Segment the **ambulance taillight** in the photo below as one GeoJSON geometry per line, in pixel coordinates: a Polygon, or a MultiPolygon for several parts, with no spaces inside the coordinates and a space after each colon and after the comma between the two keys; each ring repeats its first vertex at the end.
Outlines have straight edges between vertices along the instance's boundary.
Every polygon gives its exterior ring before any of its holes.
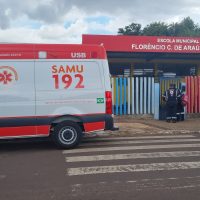
{"type": "Polygon", "coordinates": [[[105,92],[106,104],[106,114],[112,114],[112,92],[111,91],[107,91],[105,92]]]}

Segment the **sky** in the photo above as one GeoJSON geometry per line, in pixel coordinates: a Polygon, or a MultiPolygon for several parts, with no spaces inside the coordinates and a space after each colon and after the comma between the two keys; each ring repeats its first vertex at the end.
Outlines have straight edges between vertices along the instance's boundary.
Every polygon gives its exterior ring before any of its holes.
{"type": "Polygon", "coordinates": [[[118,0],[48,0],[0,0],[0,44],[5,42],[12,43],[70,43],[70,44],[82,42],[82,34],[117,34],[117,30],[133,23],[139,23],[143,27],[150,23],[159,21],[168,23],[175,22],[180,22],[185,17],[190,16],[194,21],[196,23],[200,24],[200,0],[118,0]]]}

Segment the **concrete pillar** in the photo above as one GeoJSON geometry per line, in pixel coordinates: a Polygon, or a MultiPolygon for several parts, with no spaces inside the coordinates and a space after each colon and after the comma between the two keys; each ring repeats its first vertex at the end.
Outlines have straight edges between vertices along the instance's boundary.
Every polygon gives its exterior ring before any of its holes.
{"type": "Polygon", "coordinates": [[[159,82],[158,77],[158,64],[155,64],[154,67],[154,73],[155,83],[158,83],[159,82]]]}
{"type": "Polygon", "coordinates": [[[134,105],[135,105],[134,100],[134,94],[133,96],[134,92],[134,81],[132,77],[134,76],[134,64],[132,63],[130,67],[130,78],[131,76],[130,81],[130,100],[132,103],[132,114],[135,114],[134,105]]]}
{"type": "Polygon", "coordinates": [[[133,77],[134,75],[134,64],[131,64],[130,71],[130,76],[133,77]]]}

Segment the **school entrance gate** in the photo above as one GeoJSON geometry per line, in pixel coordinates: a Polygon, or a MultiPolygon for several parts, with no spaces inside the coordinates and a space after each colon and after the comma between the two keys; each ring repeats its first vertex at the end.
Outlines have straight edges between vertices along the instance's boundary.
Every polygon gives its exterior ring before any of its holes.
{"type": "Polygon", "coordinates": [[[159,80],[160,90],[160,94],[159,103],[160,101],[159,110],[159,119],[161,120],[165,120],[166,118],[166,103],[162,97],[162,93],[163,95],[164,93],[169,87],[171,83],[175,84],[177,86],[175,87],[179,89],[183,92],[185,89],[185,81],[184,83],[185,78],[184,77],[168,78],[161,77],[159,80]]]}

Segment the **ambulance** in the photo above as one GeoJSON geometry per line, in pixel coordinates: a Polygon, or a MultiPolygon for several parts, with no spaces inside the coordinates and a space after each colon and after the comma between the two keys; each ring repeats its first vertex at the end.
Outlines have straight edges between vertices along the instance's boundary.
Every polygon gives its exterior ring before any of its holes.
{"type": "Polygon", "coordinates": [[[106,53],[103,46],[91,45],[45,44],[0,44],[0,139],[24,137],[51,137],[59,147],[67,149],[77,146],[80,142],[83,134],[101,130],[116,130],[113,125],[112,108],[112,97],[109,70],[106,53]]]}

